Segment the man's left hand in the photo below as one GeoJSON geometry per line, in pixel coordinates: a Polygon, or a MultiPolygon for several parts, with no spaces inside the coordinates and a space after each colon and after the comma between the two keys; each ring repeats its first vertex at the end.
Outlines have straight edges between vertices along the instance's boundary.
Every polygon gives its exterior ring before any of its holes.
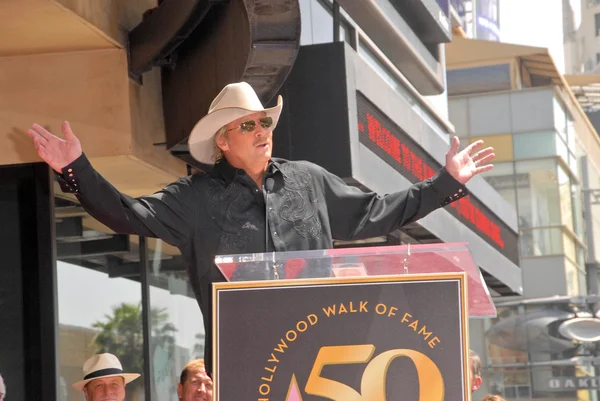
{"type": "Polygon", "coordinates": [[[459,140],[457,136],[453,137],[450,149],[446,155],[446,169],[453,177],[463,185],[476,175],[493,169],[493,165],[488,163],[495,158],[494,150],[491,146],[479,151],[484,143],[482,139],[471,144],[462,151],[458,153],[459,147],[459,140]]]}

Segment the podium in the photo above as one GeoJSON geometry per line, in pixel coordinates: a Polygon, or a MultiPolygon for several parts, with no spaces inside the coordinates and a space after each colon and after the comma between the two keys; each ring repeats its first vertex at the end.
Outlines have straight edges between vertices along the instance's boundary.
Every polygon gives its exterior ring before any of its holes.
{"type": "Polygon", "coordinates": [[[313,400],[356,401],[381,401],[402,399],[408,401],[470,400],[468,317],[495,317],[496,311],[485,282],[465,243],[377,247],[220,256],[214,260],[228,282],[213,284],[213,347],[214,401],[251,400],[306,401],[313,400]]]}

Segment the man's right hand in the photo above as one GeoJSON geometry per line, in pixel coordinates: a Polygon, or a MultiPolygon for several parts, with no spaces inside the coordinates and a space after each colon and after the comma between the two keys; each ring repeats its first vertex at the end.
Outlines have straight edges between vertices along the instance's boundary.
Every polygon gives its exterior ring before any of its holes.
{"type": "Polygon", "coordinates": [[[68,122],[64,121],[62,125],[62,129],[64,140],[53,135],[38,124],[33,124],[32,128],[26,133],[34,139],[34,144],[39,156],[57,172],[62,175],[62,169],[80,157],[82,153],[82,148],[79,139],[74,135],[68,122]]]}

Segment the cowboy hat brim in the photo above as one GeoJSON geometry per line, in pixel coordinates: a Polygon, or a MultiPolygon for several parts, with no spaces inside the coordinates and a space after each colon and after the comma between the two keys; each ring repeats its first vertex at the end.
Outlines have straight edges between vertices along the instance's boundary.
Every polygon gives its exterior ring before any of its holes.
{"type": "Polygon", "coordinates": [[[120,374],[114,374],[92,378],[85,380],[79,381],[72,384],[72,387],[78,390],[82,390],[88,383],[94,380],[112,377],[123,377],[125,384],[127,384],[140,377],[140,374],[135,374],[124,373],[120,374]]]}
{"type": "Polygon", "coordinates": [[[271,117],[273,120],[272,130],[276,127],[280,116],[283,104],[282,96],[278,96],[278,100],[277,105],[271,108],[255,110],[233,107],[220,109],[208,114],[199,121],[194,127],[188,139],[188,146],[190,154],[199,162],[207,164],[213,164],[213,153],[214,151],[213,138],[219,129],[231,122],[250,114],[258,112],[265,112],[267,117],[271,117]]]}

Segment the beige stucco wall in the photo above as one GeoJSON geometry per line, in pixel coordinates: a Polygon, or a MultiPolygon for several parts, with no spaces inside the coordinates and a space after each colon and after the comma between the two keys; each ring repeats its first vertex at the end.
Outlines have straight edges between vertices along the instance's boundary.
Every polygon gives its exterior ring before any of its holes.
{"type": "Polygon", "coordinates": [[[165,142],[160,75],[160,70],[155,69],[145,74],[141,85],[128,78],[126,46],[127,32],[140,22],[144,11],[156,5],[156,1],[140,0],[3,0],[0,4],[0,25],[6,34],[0,37],[0,165],[26,163],[40,161],[26,132],[33,122],[40,123],[55,133],[59,133],[61,121],[68,120],[82,143],[84,150],[96,168],[121,190],[136,195],[155,191],[186,172],[184,163],[170,155],[166,148],[155,144],[165,142]]]}

